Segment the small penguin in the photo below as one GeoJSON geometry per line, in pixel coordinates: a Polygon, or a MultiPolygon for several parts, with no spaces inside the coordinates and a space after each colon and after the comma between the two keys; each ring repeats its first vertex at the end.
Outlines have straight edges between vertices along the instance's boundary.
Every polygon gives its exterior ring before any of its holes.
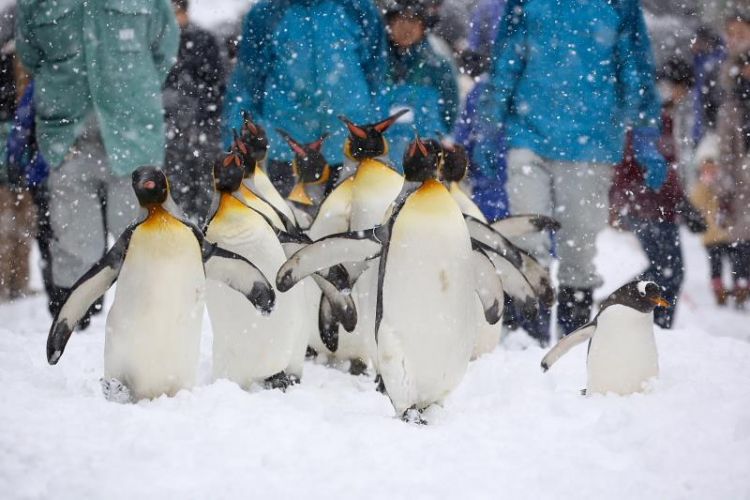
{"type": "MultiPolygon", "coordinates": [[[[314,240],[336,233],[366,229],[382,223],[387,211],[401,191],[404,179],[387,160],[389,146],[384,134],[408,110],[404,110],[374,124],[360,125],[355,124],[343,116],[339,117],[350,132],[344,144],[344,155],[356,165],[356,171],[333,190],[325,200],[307,233],[314,240]]],[[[323,299],[320,304],[320,337],[312,337],[310,344],[315,351],[326,354],[333,361],[349,361],[351,373],[357,375],[365,373],[370,362],[375,362],[374,317],[376,297],[377,263],[347,263],[347,269],[351,278],[356,280],[351,291],[357,311],[357,326],[350,334],[342,335],[337,323],[326,313],[328,306],[323,299]]]]}
{"type": "Polygon", "coordinates": [[[267,314],[272,310],[276,298],[273,288],[260,270],[243,257],[207,241],[199,229],[176,214],[167,179],[162,171],[154,167],[145,166],[137,169],[132,176],[133,188],[143,212],[139,219],[128,227],[105,256],[77,281],[53,322],[47,342],[47,357],[50,365],[58,362],[74,329],[89,307],[119,278],[114,301],[107,318],[105,343],[103,391],[108,399],[123,402],[174,394],[181,389],[192,387],[195,383],[204,306],[204,290],[206,278],[221,282],[232,289],[231,294],[244,304],[248,300],[260,311],[267,314]]]}
{"type": "Polygon", "coordinates": [[[670,304],[661,296],[659,286],[652,281],[633,281],[623,286],[608,297],[601,305],[598,313],[592,321],[561,339],[547,354],[541,362],[542,370],[546,372],[558,359],[574,346],[588,340],[587,366],[588,378],[585,394],[604,394],[609,392],[624,395],[642,391],[647,380],[658,375],[658,357],[653,329],[653,309],[658,306],[666,307],[670,304]]]}
{"type": "MultiPolygon", "coordinates": [[[[499,274],[483,249],[474,249],[462,213],[444,186],[436,180],[438,165],[435,161],[413,161],[405,170],[408,182],[420,182],[420,187],[407,196],[393,211],[391,217],[382,225],[323,238],[293,255],[281,268],[277,276],[278,291],[286,291],[310,273],[341,262],[378,261],[374,294],[376,298],[373,338],[376,342],[377,368],[398,416],[410,422],[426,423],[422,411],[441,402],[461,381],[468,365],[476,336],[474,295],[480,296],[486,321],[495,324],[502,315],[503,289],[499,274]]],[[[422,143],[408,149],[427,152],[422,143]]]]}
{"type": "MultiPolygon", "coordinates": [[[[247,305],[231,290],[221,283],[209,282],[207,286],[206,301],[213,329],[213,378],[228,378],[246,389],[255,383],[265,382],[268,387],[285,389],[301,379],[308,337],[309,317],[305,315],[305,290],[307,282],[290,294],[278,296],[274,315],[264,315],[247,305]]],[[[263,273],[274,275],[287,258],[277,232],[262,213],[244,204],[235,193],[240,187],[244,176],[244,169],[236,155],[231,154],[222,162],[217,162],[213,170],[217,200],[205,231],[206,239],[247,258],[251,258],[263,273]]]]}
{"type": "Polygon", "coordinates": [[[288,197],[289,202],[301,228],[305,229],[309,227],[325,196],[326,184],[331,176],[331,169],[321,151],[323,141],[327,138],[327,134],[312,143],[304,144],[297,141],[289,134],[283,130],[277,129],[278,133],[286,140],[295,155],[291,166],[297,182],[288,197]]]}

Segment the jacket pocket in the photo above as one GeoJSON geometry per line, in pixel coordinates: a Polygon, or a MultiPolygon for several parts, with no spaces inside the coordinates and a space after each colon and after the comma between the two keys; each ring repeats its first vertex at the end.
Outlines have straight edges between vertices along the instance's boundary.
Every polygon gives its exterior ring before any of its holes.
{"type": "Polygon", "coordinates": [[[141,53],[149,50],[148,27],[149,20],[153,14],[153,2],[146,0],[105,0],[103,8],[107,20],[104,24],[108,33],[109,42],[115,51],[123,53],[141,53]]]}
{"type": "Polygon", "coordinates": [[[31,20],[31,31],[30,35],[41,50],[46,61],[53,63],[66,61],[82,53],[83,49],[82,29],[82,21],[80,12],[75,8],[64,7],[62,2],[51,4],[37,10],[31,20]]]}

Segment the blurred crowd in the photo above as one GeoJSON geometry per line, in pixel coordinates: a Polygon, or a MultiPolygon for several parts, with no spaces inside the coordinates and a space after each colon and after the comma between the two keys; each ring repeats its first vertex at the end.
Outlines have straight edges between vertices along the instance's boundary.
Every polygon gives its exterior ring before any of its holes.
{"type": "Polygon", "coordinates": [[[556,217],[562,225],[554,238],[535,236],[516,242],[544,263],[558,258],[558,307],[522,327],[544,344],[550,337],[552,317],[563,334],[588,322],[593,306],[593,290],[602,283],[593,262],[596,235],[608,224],[635,233],[650,264],[641,276],[658,282],[673,306],[656,310],[657,324],[671,328],[685,271],[679,225],[702,235],[711,271],[709,284],[718,304],[743,309],[749,301],[750,251],[750,7],[729,5],[720,24],[698,26],[687,50],[675,50],[657,63],[639,0],[484,0],[464,2],[471,19],[450,13],[456,4],[439,0],[260,0],[246,13],[237,35],[224,40],[196,25],[189,17],[189,0],[59,0],[53,3],[30,0],[0,15],[0,159],[0,302],[29,294],[29,252],[36,237],[52,314],[76,279],[106,250],[108,233],[118,235],[137,214],[128,175],[141,164],[163,166],[170,178],[172,196],[190,218],[200,223],[208,212],[213,191],[210,168],[228,145],[245,112],[268,131],[269,151],[265,169],[281,193],[288,196],[294,184],[292,153],[280,128],[303,144],[327,137],[321,151],[332,168],[329,188],[350,173],[343,150],[345,131],[337,117],[343,115],[358,123],[374,122],[403,109],[408,110],[388,132],[391,160],[397,169],[407,143],[417,134],[463,144],[472,162],[464,185],[489,222],[517,213],[542,213],[556,217]]]}

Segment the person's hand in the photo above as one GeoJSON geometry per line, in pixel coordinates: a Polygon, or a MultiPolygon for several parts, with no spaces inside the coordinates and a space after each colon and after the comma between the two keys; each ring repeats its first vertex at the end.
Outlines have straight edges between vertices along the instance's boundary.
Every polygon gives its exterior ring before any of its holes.
{"type": "Polygon", "coordinates": [[[633,146],[636,161],[641,167],[645,169],[645,183],[648,188],[657,191],[662,187],[666,180],[667,176],[667,163],[663,155],[659,150],[660,131],[655,127],[641,127],[634,129],[632,134],[633,146]]]}

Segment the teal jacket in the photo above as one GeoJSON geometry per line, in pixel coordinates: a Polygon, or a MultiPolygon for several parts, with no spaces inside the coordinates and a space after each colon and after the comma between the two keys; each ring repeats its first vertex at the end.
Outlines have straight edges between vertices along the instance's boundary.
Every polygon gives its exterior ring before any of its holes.
{"type": "Polygon", "coordinates": [[[437,54],[432,48],[428,40],[424,40],[403,52],[391,45],[389,49],[388,96],[389,116],[404,107],[413,110],[389,129],[386,135],[391,147],[390,157],[394,164],[401,166],[403,155],[410,141],[414,140],[415,130],[421,137],[433,137],[437,133],[448,135],[452,129],[458,113],[459,101],[456,72],[451,61],[437,54]]]}
{"type": "Polygon", "coordinates": [[[275,128],[282,128],[300,141],[311,142],[327,133],[332,135],[324,142],[324,154],[332,165],[343,161],[343,144],[347,131],[336,115],[343,114],[356,123],[376,122],[387,114],[380,106],[385,86],[386,60],[385,33],[381,19],[373,0],[263,0],[251,8],[244,21],[237,63],[228,85],[224,104],[225,144],[231,140],[231,129],[242,126],[242,110],[249,111],[255,120],[267,130],[269,142],[269,159],[291,160],[292,154],[285,141],[276,132],[275,128]]]}
{"type": "Polygon", "coordinates": [[[638,0],[509,0],[494,48],[494,64],[489,79],[488,120],[493,124],[504,124],[509,148],[529,148],[544,158],[562,161],[618,164],[622,156],[626,127],[655,127],[659,123],[660,103],[655,87],[655,79],[650,42],[638,0]]]}
{"type": "Polygon", "coordinates": [[[36,126],[39,149],[53,168],[59,167],[92,112],[96,113],[110,166],[116,174],[127,175],[142,164],[162,165],[165,144],[161,87],[176,57],[179,41],[179,32],[169,0],[89,0],[84,7],[84,0],[20,0],[18,4],[16,47],[22,62],[35,78],[36,126]]]}

